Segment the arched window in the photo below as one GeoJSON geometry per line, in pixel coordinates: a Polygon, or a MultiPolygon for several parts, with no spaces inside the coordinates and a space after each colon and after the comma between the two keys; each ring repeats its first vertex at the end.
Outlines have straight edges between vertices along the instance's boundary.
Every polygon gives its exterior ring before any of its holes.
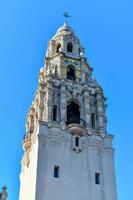
{"type": "Polygon", "coordinates": [[[58,53],[61,46],[61,44],[59,42],[56,47],[56,53],[58,53]]]}
{"type": "Polygon", "coordinates": [[[67,52],[68,52],[72,53],[73,49],[73,47],[72,43],[68,43],[67,46],[67,52]]]}
{"type": "Polygon", "coordinates": [[[91,113],[91,128],[94,129],[95,129],[95,114],[93,113],[91,113]]]}
{"type": "Polygon", "coordinates": [[[68,125],[73,123],[80,124],[80,108],[78,104],[72,101],[73,102],[68,102],[67,109],[67,120],[66,124],[68,125]]]}
{"type": "Polygon", "coordinates": [[[52,119],[53,121],[57,121],[57,105],[53,105],[52,114],[52,119]]]}
{"type": "Polygon", "coordinates": [[[75,80],[76,76],[75,78],[75,67],[71,65],[70,64],[67,68],[67,79],[71,80],[75,80]]]}

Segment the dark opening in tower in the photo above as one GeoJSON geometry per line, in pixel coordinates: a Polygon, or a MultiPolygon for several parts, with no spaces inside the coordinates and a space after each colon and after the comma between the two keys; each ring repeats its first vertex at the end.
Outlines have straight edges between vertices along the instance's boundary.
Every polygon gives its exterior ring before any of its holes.
{"type": "Polygon", "coordinates": [[[57,121],[57,105],[53,105],[52,115],[52,119],[53,121],[57,121]]]}
{"type": "Polygon", "coordinates": [[[94,129],[95,129],[95,114],[93,113],[91,113],[91,128],[94,129]]]}
{"type": "Polygon", "coordinates": [[[73,47],[72,43],[68,43],[67,46],[67,52],[68,52],[72,53],[73,49],[73,47]]]}
{"type": "Polygon", "coordinates": [[[76,76],[75,75],[75,67],[71,65],[70,64],[67,68],[67,79],[71,80],[75,80],[76,76]]]}
{"type": "Polygon", "coordinates": [[[67,109],[67,120],[66,124],[68,125],[73,123],[80,124],[80,108],[78,104],[74,102],[68,102],[67,109]]]}

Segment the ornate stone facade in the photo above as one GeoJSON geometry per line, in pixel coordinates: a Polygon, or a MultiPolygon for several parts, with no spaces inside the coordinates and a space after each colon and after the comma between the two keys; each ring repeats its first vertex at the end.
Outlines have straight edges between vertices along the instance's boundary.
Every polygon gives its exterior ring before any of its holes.
{"type": "Polygon", "coordinates": [[[107,134],[106,126],[107,122],[106,111],[106,98],[101,87],[96,80],[92,76],[92,69],[86,59],[84,49],[81,45],[79,40],[70,26],[65,23],[62,27],[60,27],[54,37],[49,41],[44,66],[40,71],[39,76],[39,82],[34,99],[27,115],[26,132],[23,142],[24,151],[25,151],[22,161],[20,196],[19,200],[52,200],[53,198],[56,200],[71,200],[75,199],[80,200],[117,200],[115,179],[114,160],[113,158],[114,152],[112,145],[112,135],[107,134]],[[56,183],[51,172],[55,165],[61,168],[61,176],[56,183]]]}

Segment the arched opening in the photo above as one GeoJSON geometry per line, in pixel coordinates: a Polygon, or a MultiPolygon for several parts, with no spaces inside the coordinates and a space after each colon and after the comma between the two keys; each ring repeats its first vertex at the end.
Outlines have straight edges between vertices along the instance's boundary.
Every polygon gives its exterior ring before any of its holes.
{"type": "Polygon", "coordinates": [[[75,67],[71,65],[70,64],[67,68],[67,79],[71,80],[75,80],[76,76],[75,78],[75,67]]]}
{"type": "Polygon", "coordinates": [[[68,52],[72,53],[73,49],[73,47],[72,43],[68,43],[67,46],[67,52],[68,52]]]}
{"type": "Polygon", "coordinates": [[[67,109],[67,120],[66,124],[68,125],[73,123],[80,124],[80,108],[78,104],[74,102],[68,102],[67,109]]]}
{"type": "Polygon", "coordinates": [[[94,129],[95,129],[95,114],[93,113],[91,113],[91,128],[94,129]]]}
{"type": "Polygon", "coordinates": [[[57,105],[53,105],[52,114],[52,119],[53,121],[57,121],[57,105]]]}
{"type": "Polygon", "coordinates": [[[58,53],[61,46],[61,44],[59,42],[56,47],[56,53],[58,53]]]}

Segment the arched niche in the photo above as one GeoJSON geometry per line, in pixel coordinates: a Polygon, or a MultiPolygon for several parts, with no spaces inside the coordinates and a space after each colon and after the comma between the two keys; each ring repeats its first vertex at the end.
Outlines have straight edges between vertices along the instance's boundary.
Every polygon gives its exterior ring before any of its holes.
{"type": "Polygon", "coordinates": [[[75,123],[76,124],[80,124],[80,107],[78,103],[74,101],[68,101],[67,106],[67,114],[66,112],[67,116],[67,122],[66,123],[67,125],[75,123]]]}
{"type": "Polygon", "coordinates": [[[95,113],[91,113],[91,119],[90,117],[91,121],[91,128],[94,129],[96,128],[96,120],[95,113]]]}
{"type": "Polygon", "coordinates": [[[58,53],[61,46],[61,44],[59,42],[56,46],[56,53],[58,53]]]}
{"type": "Polygon", "coordinates": [[[76,71],[74,66],[72,65],[68,65],[67,68],[67,76],[66,76],[68,80],[75,80],[76,78],[76,71]]]}
{"type": "Polygon", "coordinates": [[[73,51],[73,44],[70,42],[68,42],[67,47],[67,52],[72,53],[73,51]]]}

